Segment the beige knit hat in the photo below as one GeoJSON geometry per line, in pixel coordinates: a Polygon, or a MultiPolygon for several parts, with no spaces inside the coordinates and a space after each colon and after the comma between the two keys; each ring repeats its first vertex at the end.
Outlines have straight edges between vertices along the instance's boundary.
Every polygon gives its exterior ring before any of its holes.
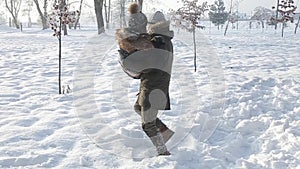
{"type": "Polygon", "coordinates": [[[164,14],[160,11],[156,11],[151,17],[149,22],[147,23],[154,24],[155,24],[159,22],[166,21],[164,14]]]}

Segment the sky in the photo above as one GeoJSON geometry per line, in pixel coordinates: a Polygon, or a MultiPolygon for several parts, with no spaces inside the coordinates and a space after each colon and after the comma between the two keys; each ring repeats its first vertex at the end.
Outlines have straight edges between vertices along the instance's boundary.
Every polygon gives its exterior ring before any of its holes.
{"type": "MultiPolygon", "coordinates": [[[[275,5],[276,5],[277,1],[278,0],[233,0],[234,2],[239,2],[238,8],[239,6],[239,11],[243,12],[244,13],[248,13],[250,14],[257,6],[261,6],[272,9],[270,8],[275,5]]],[[[178,8],[180,0],[176,0],[176,4],[175,2],[174,4],[175,0],[166,0],[167,4],[171,4],[169,5],[176,8],[178,8]]],[[[229,9],[231,0],[224,0],[226,8],[229,9]]],[[[210,4],[211,4],[216,0],[207,0],[209,3],[210,4]]],[[[205,2],[206,0],[199,0],[199,2],[205,2]]],[[[296,0],[296,4],[297,2],[298,1],[299,4],[299,0],[298,0],[296,0]]],[[[238,3],[234,3],[236,4],[238,3]]]]}
{"type": "Polygon", "coordinates": [[[245,11],[245,13],[251,13],[251,11],[253,11],[257,6],[261,6],[271,9],[273,5],[274,6],[275,6],[277,2],[275,1],[277,0],[240,0],[239,6],[239,10],[242,12],[245,11]]]}
{"type": "MultiPolygon", "coordinates": [[[[274,6],[275,6],[277,2],[277,0],[232,0],[235,2],[234,9],[236,10],[238,9],[240,13],[245,13],[249,15],[251,15],[252,12],[256,7],[261,6],[271,9],[273,5],[274,6]]],[[[165,8],[170,8],[177,9],[181,6],[180,4],[181,0],[153,0],[155,5],[153,6],[158,10],[168,10],[165,8]]],[[[4,2],[2,1],[0,1],[0,15],[2,11],[7,13],[7,11],[4,6],[4,2]]],[[[231,0],[224,0],[227,10],[229,10],[231,0]]],[[[22,14],[19,15],[20,19],[25,21],[27,20],[27,16],[22,16],[22,14]]],[[[199,0],[199,2],[209,1],[209,4],[211,4],[216,0],[199,0]]],[[[299,6],[300,4],[300,0],[295,0],[296,6],[299,6]]],[[[300,12],[300,6],[297,10],[297,12],[300,12]]],[[[148,7],[148,9],[152,9],[153,7],[148,7]]],[[[151,4],[148,6],[152,5],[152,3],[148,3],[151,4]]],[[[148,1],[145,1],[145,5],[146,3],[148,1]]],[[[93,5],[93,3],[89,3],[92,5],[93,5]]],[[[34,16],[32,16],[33,18],[34,20],[34,16]]]]}

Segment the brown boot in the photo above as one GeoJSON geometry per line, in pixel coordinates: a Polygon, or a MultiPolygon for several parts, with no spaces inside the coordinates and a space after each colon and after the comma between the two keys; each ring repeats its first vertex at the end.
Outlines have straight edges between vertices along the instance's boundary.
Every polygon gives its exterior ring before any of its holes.
{"type": "Polygon", "coordinates": [[[174,135],[174,132],[170,129],[158,118],[156,120],[156,126],[158,127],[159,131],[162,135],[164,142],[165,143],[167,143],[170,138],[174,135]]]}
{"type": "Polygon", "coordinates": [[[144,131],[150,139],[151,140],[153,144],[156,148],[158,155],[170,155],[170,152],[168,151],[163,138],[161,133],[159,131],[158,127],[156,126],[156,122],[154,119],[154,121],[147,123],[143,124],[142,127],[144,131]]]}
{"type": "Polygon", "coordinates": [[[163,140],[163,138],[161,134],[159,132],[156,136],[150,137],[151,140],[153,144],[156,148],[157,152],[159,156],[162,155],[170,155],[170,152],[168,151],[166,146],[163,140]]]}

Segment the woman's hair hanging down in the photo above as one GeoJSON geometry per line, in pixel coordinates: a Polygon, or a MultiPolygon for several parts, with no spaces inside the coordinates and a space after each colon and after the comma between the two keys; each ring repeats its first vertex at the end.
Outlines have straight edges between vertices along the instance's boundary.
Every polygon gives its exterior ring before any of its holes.
{"type": "Polygon", "coordinates": [[[134,14],[139,12],[139,5],[136,3],[134,3],[130,5],[128,11],[129,9],[129,13],[131,14],[134,14]]]}

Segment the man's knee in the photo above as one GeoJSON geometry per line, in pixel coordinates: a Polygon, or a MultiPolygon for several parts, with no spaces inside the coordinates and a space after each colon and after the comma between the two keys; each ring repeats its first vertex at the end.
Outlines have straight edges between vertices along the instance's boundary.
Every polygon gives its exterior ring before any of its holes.
{"type": "Polygon", "coordinates": [[[142,107],[141,114],[142,118],[142,122],[144,123],[148,123],[154,121],[156,121],[157,116],[158,112],[158,111],[159,110],[150,108],[146,109],[145,107],[142,107]]]}

